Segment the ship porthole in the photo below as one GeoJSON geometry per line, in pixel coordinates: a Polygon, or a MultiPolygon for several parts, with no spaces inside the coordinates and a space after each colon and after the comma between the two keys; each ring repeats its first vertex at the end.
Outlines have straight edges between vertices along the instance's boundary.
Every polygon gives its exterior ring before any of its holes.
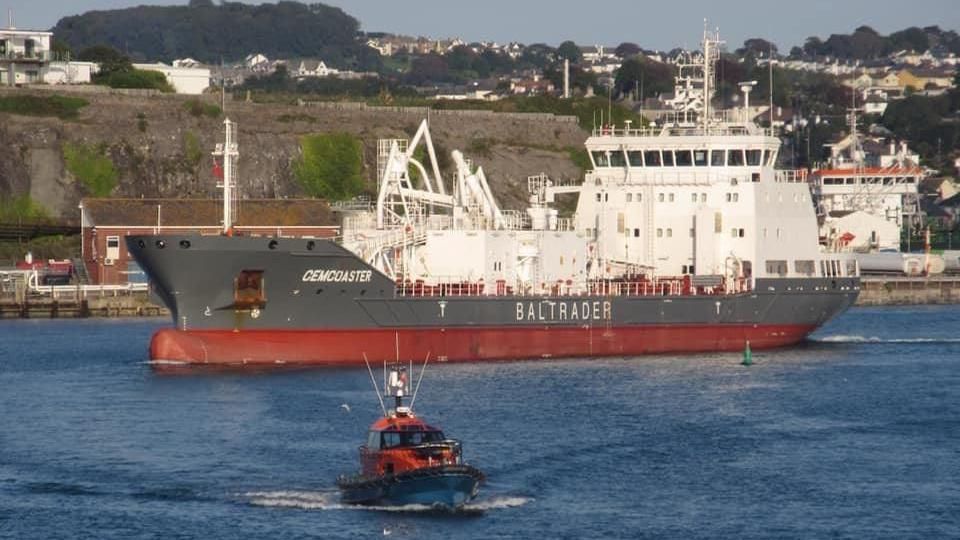
{"type": "Polygon", "coordinates": [[[307,249],[312,251],[315,247],[315,241],[311,240],[307,242],[307,249]]]}
{"type": "Polygon", "coordinates": [[[142,240],[138,240],[137,244],[139,248],[145,248],[146,243],[142,240]]]}
{"type": "Polygon", "coordinates": [[[155,243],[156,247],[162,249],[165,247],[165,242],[162,240],[157,240],[155,243]]]}
{"type": "Polygon", "coordinates": [[[187,249],[191,247],[191,244],[189,240],[181,240],[179,243],[180,247],[184,249],[187,249]]]}
{"type": "Polygon", "coordinates": [[[276,249],[278,245],[278,241],[276,240],[271,240],[268,245],[268,248],[272,250],[276,249]]]}

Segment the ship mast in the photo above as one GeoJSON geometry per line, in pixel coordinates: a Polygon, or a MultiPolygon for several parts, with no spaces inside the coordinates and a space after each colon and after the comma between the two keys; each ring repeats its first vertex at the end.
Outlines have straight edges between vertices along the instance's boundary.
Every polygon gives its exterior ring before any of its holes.
{"type": "Polygon", "coordinates": [[[235,173],[236,163],[239,156],[238,146],[236,140],[236,125],[228,118],[224,120],[225,131],[224,143],[217,143],[213,156],[222,158],[222,180],[216,185],[223,190],[223,214],[222,218],[223,224],[222,232],[230,235],[236,211],[236,205],[237,199],[235,173]]]}

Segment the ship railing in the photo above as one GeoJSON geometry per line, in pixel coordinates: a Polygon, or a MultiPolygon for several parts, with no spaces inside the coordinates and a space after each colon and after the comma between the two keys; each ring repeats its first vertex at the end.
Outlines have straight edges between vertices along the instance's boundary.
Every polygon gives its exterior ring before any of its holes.
{"type": "Polygon", "coordinates": [[[798,169],[796,170],[779,170],[775,171],[774,181],[777,183],[806,183],[808,180],[808,171],[805,169],[798,169]]]}
{"type": "Polygon", "coordinates": [[[560,280],[555,283],[541,283],[539,287],[529,283],[518,281],[513,285],[504,280],[496,280],[491,287],[482,281],[432,279],[429,283],[421,279],[412,280],[404,278],[396,280],[395,297],[430,297],[489,296],[533,297],[580,296],[637,297],[662,296],[718,296],[750,292],[752,288],[750,278],[720,279],[713,281],[696,280],[692,275],[674,277],[601,279],[577,283],[570,280],[560,280]]]}

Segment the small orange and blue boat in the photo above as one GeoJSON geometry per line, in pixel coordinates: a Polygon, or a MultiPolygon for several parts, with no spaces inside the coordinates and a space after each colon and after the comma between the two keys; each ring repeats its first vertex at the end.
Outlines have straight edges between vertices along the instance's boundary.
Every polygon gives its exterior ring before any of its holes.
{"type": "Polygon", "coordinates": [[[476,497],[484,476],[481,471],[463,461],[461,441],[447,438],[441,430],[428,424],[414,414],[412,405],[416,397],[415,392],[410,407],[403,406],[402,399],[410,393],[405,367],[391,369],[385,385],[388,391],[387,396],[395,398],[395,408],[388,410],[380,403],[385,415],[371,425],[366,443],[359,448],[361,470],[358,474],[341,476],[336,480],[344,502],[350,504],[389,506],[422,505],[452,509],[457,509],[476,497]]]}

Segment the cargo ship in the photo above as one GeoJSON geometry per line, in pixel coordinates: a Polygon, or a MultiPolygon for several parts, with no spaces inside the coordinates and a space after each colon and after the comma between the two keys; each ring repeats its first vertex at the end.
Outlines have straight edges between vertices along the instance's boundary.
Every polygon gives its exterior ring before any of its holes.
{"type": "MultiPolygon", "coordinates": [[[[860,288],[858,264],[821,251],[815,210],[806,176],[775,167],[781,142],[770,129],[754,125],[744,109],[712,110],[710,101],[720,41],[705,33],[702,51],[689,54],[678,63],[676,111],[657,126],[597,126],[585,142],[592,166],[581,181],[555,181],[542,174],[528,177],[529,207],[525,212],[500,209],[482,170],[456,150],[452,154],[456,170],[451,181],[442,179],[426,121],[411,140],[382,140],[378,149],[378,198],[367,205],[344,206],[342,234],[337,240],[231,235],[231,174],[238,152],[229,119],[225,142],[217,147],[224,164],[224,234],[213,236],[173,234],[129,236],[127,246],[172,314],[173,326],[154,333],[149,353],[156,366],[363,365],[364,354],[372,361],[429,355],[441,361],[458,362],[743,350],[747,343],[755,350],[794,344],[854,303],[860,288]],[[553,207],[558,197],[576,197],[576,211],[568,218],[553,207]]],[[[741,87],[748,106],[750,85],[741,87]]]]}

